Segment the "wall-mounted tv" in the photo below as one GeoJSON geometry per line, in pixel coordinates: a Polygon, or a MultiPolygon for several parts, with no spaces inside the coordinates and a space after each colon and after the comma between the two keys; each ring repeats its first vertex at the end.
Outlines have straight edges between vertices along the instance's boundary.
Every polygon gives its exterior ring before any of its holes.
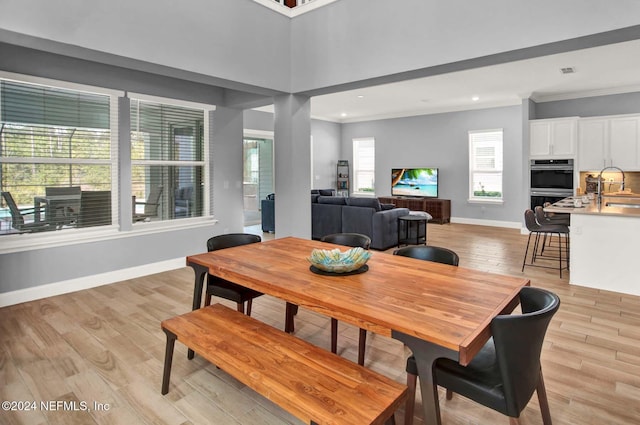
{"type": "Polygon", "coordinates": [[[438,197],[438,176],[439,178],[438,168],[428,168],[396,168],[392,169],[392,173],[391,196],[397,196],[433,197],[438,197]]]}

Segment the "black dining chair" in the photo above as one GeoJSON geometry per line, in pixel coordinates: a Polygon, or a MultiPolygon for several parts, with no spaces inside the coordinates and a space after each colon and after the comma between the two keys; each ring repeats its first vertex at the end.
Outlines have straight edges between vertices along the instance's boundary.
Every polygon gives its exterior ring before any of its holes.
{"type": "MultiPolygon", "coordinates": [[[[336,233],[327,235],[321,238],[321,241],[350,247],[359,247],[368,250],[371,243],[370,237],[357,233],[336,233]]],[[[336,354],[337,348],[338,320],[331,317],[331,352],[336,354]]],[[[359,341],[358,364],[364,365],[364,355],[366,339],[366,330],[360,329],[359,341]]],[[[297,312],[297,305],[287,303],[287,313],[286,315],[287,327],[292,333],[294,328],[293,322],[293,318],[297,312]]]]}
{"type": "MultiPolygon", "coordinates": [[[[453,393],[459,394],[505,415],[509,417],[511,425],[517,425],[522,411],[529,402],[534,392],[537,392],[541,412],[544,425],[551,425],[551,417],[541,368],[540,357],[544,338],[550,321],[559,308],[560,300],[556,294],[540,288],[523,287],[519,294],[522,314],[500,315],[493,319],[490,326],[492,337],[466,367],[454,360],[442,358],[436,361],[433,368],[434,386],[440,386],[447,389],[447,399],[451,399],[453,393]]],[[[411,425],[413,418],[413,407],[408,407],[409,403],[415,403],[415,385],[409,388],[407,406],[405,418],[405,425],[411,425]]],[[[417,366],[414,358],[407,362],[407,373],[417,376],[417,366]]]]}
{"type": "MultiPolygon", "coordinates": [[[[393,254],[417,259],[427,261],[437,262],[454,266],[458,266],[459,262],[459,258],[458,254],[451,250],[446,248],[435,246],[408,246],[394,250],[393,254]]],[[[412,424],[415,406],[415,394],[417,382],[417,369],[415,365],[415,358],[412,354],[407,360],[406,368],[407,376],[407,385],[409,389],[405,410],[405,424],[412,424]]]]}
{"type": "Polygon", "coordinates": [[[408,246],[406,247],[400,248],[394,251],[393,255],[399,255],[422,260],[429,261],[458,266],[459,260],[459,256],[453,251],[446,248],[434,246],[408,246]]]}
{"type": "MultiPolygon", "coordinates": [[[[233,301],[237,303],[237,312],[245,313],[244,303],[247,302],[246,315],[251,316],[252,300],[264,294],[234,283],[233,283],[219,277],[208,274],[204,304],[206,306],[210,305],[212,296],[216,296],[233,301]]],[[[257,235],[241,233],[232,233],[212,237],[207,242],[207,246],[208,252],[232,247],[261,242],[261,237],[257,235]]]]}

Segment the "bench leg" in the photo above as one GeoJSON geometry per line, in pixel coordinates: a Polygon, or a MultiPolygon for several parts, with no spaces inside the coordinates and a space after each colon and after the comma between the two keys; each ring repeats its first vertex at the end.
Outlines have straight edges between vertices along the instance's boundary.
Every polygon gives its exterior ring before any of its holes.
{"type": "Polygon", "coordinates": [[[174,348],[176,339],[176,335],[169,331],[165,329],[163,329],[167,337],[164,367],[161,394],[164,395],[168,393],[170,378],[172,363],[174,348]]]}
{"type": "MultiPolygon", "coordinates": [[[[195,263],[191,263],[187,265],[192,267],[195,273],[194,286],[193,300],[192,305],[192,311],[201,308],[203,287],[205,278],[208,272],[208,268],[195,263]]],[[[190,360],[194,358],[194,351],[188,348],[188,359],[190,360]]]]}

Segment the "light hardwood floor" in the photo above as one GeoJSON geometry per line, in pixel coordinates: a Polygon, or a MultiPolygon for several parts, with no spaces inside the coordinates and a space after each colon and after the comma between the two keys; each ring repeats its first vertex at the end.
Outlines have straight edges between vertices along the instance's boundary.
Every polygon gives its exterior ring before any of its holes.
{"type": "MultiPolygon", "coordinates": [[[[161,396],[160,390],[165,338],[160,329],[160,320],[188,311],[191,305],[193,271],[185,268],[0,309],[0,400],[36,401],[37,409],[29,411],[0,411],[0,424],[299,424],[297,420],[197,356],[192,362],[187,360],[185,347],[177,343],[169,395],[161,396]],[[55,405],[59,410],[44,411],[40,402],[76,401],[78,411],[63,410],[64,405],[55,405]],[[103,409],[95,409],[94,402],[102,403],[103,409]],[[82,410],[81,402],[86,402],[88,410],[82,410]]],[[[554,425],[615,424],[640,424],[640,297],[631,296],[568,285],[568,275],[559,280],[557,271],[526,267],[524,275],[531,279],[532,285],[550,289],[560,296],[562,303],[548,330],[542,356],[544,373],[554,425]]],[[[504,274],[523,275],[520,271],[526,240],[517,230],[456,224],[434,225],[428,228],[428,243],[451,248],[461,256],[460,266],[504,274]]],[[[408,352],[399,342],[369,333],[366,365],[401,382],[405,381],[404,364],[408,352]]],[[[459,396],[447,402],[441,392],[442,417],[444,425],[507,424],[509,419],[459,396]]],[[[296,320],[296,335],[329,349],[329,319],[301,308],[296,320]]],[[[284,303],[267,295],[254,300],[253,316],[282,329],[284,321],[284,303]]],[[[357,356],[357,329],[340,323],[339,354],[355,361],[357,356]]],[[[535,395],[521,416],[524,425],[542,424],[535,395]]],[[[419,401],[415,425],[422,425],[419,401]]],[[[401,421],[404,413],[400,410],[396,417],[401,421]]]]}

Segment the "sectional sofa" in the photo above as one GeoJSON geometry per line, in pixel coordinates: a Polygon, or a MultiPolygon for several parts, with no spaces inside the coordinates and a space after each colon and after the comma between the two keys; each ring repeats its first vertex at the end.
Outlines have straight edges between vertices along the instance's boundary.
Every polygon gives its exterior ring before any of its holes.
{"type": "MultiPolygon", "coordinates": [[[[381,204],[376,198],[360,197],[349,197],[327,196],[316,193],[311,195],[312,239],[320,239],[327,234],[349,232],[365,234],[371,238],[371,249],[384,250],[397,245],[398,241],[398,217],[410,214],[408,208],[396,208],[391,204],[381,204]]],[[[274,218],[275,196],[274,199],[266,199],[262,201],[262,225],[263,231],[275,231],[274,218]]]]}

